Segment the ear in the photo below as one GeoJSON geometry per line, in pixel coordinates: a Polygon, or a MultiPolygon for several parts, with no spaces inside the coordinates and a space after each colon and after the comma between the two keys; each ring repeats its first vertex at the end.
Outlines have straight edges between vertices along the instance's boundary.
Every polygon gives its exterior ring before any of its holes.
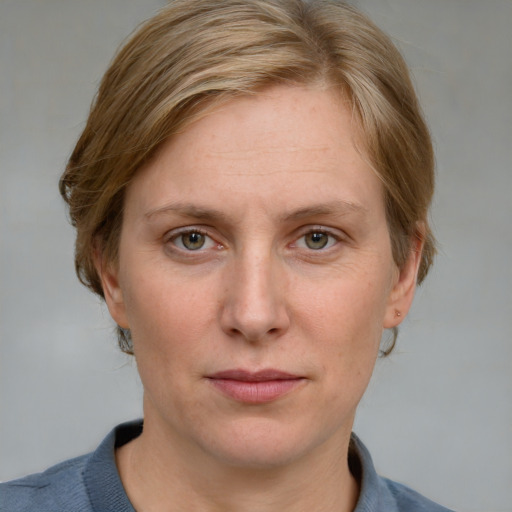
{"type": "Polygon", "coordinates": [[[418,271],[421,261],[422,251],[424,243],[423,229],[419,228],[413,238],[408,257],[404,265],[401,269],[397,269],[397,276],[389,296],[385,314],[383,328],[388,329],[398,326],[403,320],[407,314],[412,304],[416,287],[418,271]]]}
{"type": "Polygon", "coordinates": [[[125,329],[129,329],[129,324],[127,320],[126,310],[123,292],[119,282],[119,273],[118,266],[112,263],[108,263],[103,256],[102,251],[97,247],[94,252],[94,262],[96,270],[101,280],[105,300],[111,316],[118,326],[125,329]]]}

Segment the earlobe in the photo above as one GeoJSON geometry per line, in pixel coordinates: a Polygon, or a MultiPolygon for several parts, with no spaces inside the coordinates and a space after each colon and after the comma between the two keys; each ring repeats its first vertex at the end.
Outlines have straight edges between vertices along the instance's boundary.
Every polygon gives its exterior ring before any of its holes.
{"type": "Polygon", "coordinates": [[[384,319],[384,328],[389,329],[398,326],[403,320],[407,314],[412,304],[416,287],[418,271],[421,260],[423,245],[423,238],[420,231],[414,238],[411,244],[410,252],[406,262],[401,269],[398,269],[398,275],[389,296],[388,302],[384,319]]]}
{"type": "Polygon", "coordinates": [[[123,292],[119,282],[118,269],[114,264],[105,262],[100,251],[96,249],[94,257],[96,270],[101,280],[105,301],[112,317],[117,324],[123,328],[128,329],[129,325],[126,316],[126,310],[123,292]]]}

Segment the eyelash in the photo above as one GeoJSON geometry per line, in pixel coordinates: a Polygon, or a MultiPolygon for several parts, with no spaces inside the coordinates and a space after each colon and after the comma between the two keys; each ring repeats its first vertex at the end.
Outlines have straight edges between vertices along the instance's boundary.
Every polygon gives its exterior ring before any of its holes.
{"type": "MultiPolygon", "coordinates": [[[[214,246],[218,249],[223,248],[222,244],[214,240],[205,229],[198,227],[188,227],[171,232],[165,238],[166,244],[172,244],[174,250],[184,253],[199,253],[214,246]],[[205,238],[205,242],[196,249],[191,249],[184,246],[183,241],[183,236],[197,234],[205,238]],[[181,239],[181,247],[175,242],[181,239]],[[205,243],[208,247],[204,247],[205,243]]],[[[292,242],[291,247],[295,247],[313,253],[327,252],[343,238],[329,230],[322,227],[311,227],[292,242]],[[318,234],[325,235],[328,237],[325,246],[316,248],[307,247],[305,240],[308,235],[315,235],[318,234]],[[304,239],[304,247],[300,247],[298,243],[304,239]]]]}
{"type": "MultiPolygon", "coordinates": [[[[326,252],[338,242],[342,239],[340,236],[325,228],[321,227],[313,227],[304,232],[293,242],[292,246],[298,247],[298,241],[305,240],[308,235],[314,235],[318,234],[325,235],[329,238],[326,243],[327,247],[321,247],[314,249],[310,247],[304,247],[304,249],[313,252],[326,252]]],[[[303,243],[306,245],[306,242],[303,243]]]]}
{"type": "Polygon", "coordinates": [[[185,252],[201,252],[201,249],[203,249],[203,245],[202,245],[196,249],[191,249],[184,247],[183,241],[181,243],[182,247],[177,245],[176,241],[181,239],[182,241],[184,236],[189,235],[196,234],[200,235],[206,239],[205,244],[207,244],[209,239],[212,245],[216,244],[215,245],[219,248],[223,246],[219,243],[215,242],[215,240],[210,236],[206,230],[196,227],[192,228],[184,228],[176,232],[171,232],[167,238],[166,236],[166,242],[171,243],[179,250],[185,252]]]}

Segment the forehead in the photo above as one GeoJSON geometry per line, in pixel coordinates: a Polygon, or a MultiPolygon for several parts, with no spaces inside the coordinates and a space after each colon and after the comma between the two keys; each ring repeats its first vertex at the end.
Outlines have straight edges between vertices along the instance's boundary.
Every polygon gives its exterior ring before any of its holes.
{"type": "Polygon", "coordinates": [[[380,183],[357,148],[357,125],[347,104],[339,94],[328,89],[281,86],[262,91],[256,95],[232,99],[213,109],[164,144],[155,157],[136,177],[127,194],[128,203],[137,196],[146,209],[157,209],[169,202],[193,199],[200,194],[202,202],[240,203],[245,206],[258,204],[270,207],[288,205],[294,209],[305,207],[308,199],[329,202],[340,200],[367,208],[382,195],[380,183]]]}
{"type": "Polygon", "coordinates": [[[266,88],[254,94],[232,98],[206,108],[198,121],[193,122],[177,137],[173,137],[167,144],[167,148],[175,148],[176,155],[191,148],[200,149],[199,155],[207,151],[212,158],[237,158],[243,153],[247,158],[256,162],[258,158],[272,152],[293,151],[302,158],[316,152],[347,144],[352,145],[358,131],[356,124],[352,119],[348,103],[339,92],[331,89],[317,87],[287,86],[280,85],[266,88]]]}

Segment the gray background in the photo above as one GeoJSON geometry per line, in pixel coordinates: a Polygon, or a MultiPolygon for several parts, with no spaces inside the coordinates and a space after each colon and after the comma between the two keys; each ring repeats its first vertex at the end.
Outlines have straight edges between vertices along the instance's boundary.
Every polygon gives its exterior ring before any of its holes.
{"type": "MultiPolygon", "coordinates": [[[[372,384],[361,405],[355,429],[371,449],[378,470],[459,511],[512,511],[512,230],[509,223],[512,216],[512,4],[511,0],[361,0],[357,4],[394,38],[411,65],[437,149],[438,189],[433,208],[433,222],[441,250],[432,274],[417,295],[415,305],[403,328],[396,353],[378,363],[372,384]]],[[[0,0],[0,481],[39,470],[55,462],[93,449],[114,424],[140,415],[141,391],[133,362],[117,350],[110,318],[98,300],[77,284],[72,264],[73,238],[57,188],[58,178],[83,124],[96,86],[117,45],[138,23],[164,4],[164,0],[0,0]]]]}

